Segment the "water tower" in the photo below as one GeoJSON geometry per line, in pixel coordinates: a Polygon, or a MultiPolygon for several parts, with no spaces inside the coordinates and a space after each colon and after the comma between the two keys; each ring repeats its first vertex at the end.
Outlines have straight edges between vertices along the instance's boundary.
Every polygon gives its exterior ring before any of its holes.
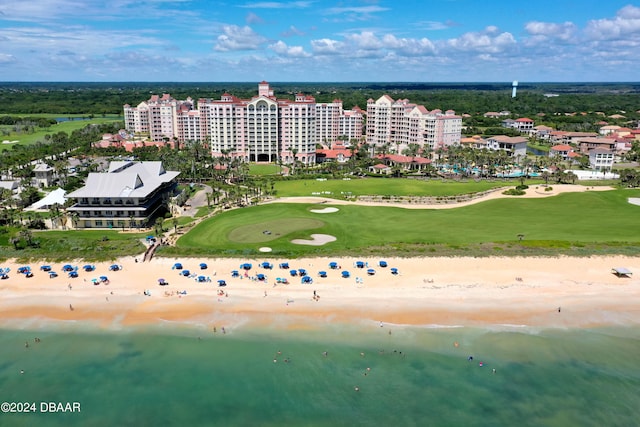
{"type": "Polygon", "coordinates": [[[516,96],[517,89],[518,83],[517,79],[516,81],[513,81],[512,86],[512,98],[515,98],[516,96]]]}

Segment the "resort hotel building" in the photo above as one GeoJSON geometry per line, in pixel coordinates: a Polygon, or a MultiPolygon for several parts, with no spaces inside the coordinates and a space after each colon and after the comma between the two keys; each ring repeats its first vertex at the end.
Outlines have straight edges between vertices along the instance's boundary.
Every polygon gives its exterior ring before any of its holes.
{"type": "Polygon", "coordinates": [[[151,225],[156,217],[165,213],[169,208],[169,201],[176,189],[178,172],[165,170],[161,162],[157,161],[142,162],[138,161],[116,161],[109,163],[108,173],[90,173],[87,178],[85,186],[70,193],[66,197],[76,202],[66,210],[70,213],[75,228],[102,228],[147,227],[151,225]]]}
{"type": "Polygon", "coordinates": [[[437,148],[460,144],[462,125],[462,117],[455,115],[454,110],[448,110],[444,113],[439,109],[428,111],[424,106],[411,103],[406,99],[393,100],[389,95],[383,95],[378,100],[368,99],[367,104],[366,142],[370,145],[378,147],[387,145],[399,154],[410,144],[418,144],[420,148],[433,150],[437,148]]]}
{"type": "Polygon", "coordinates": [[[258,83],[258,94],[250,99],[241,99],[227,93],[223,94],[219,100],[200,99],[196,102],[192,99],[176,100],[167,94],[161,96],[155,95],[135,107],[124,105],[125,128],[128,132],[145,137],[155,143],[181,143],[196,141],[206,145],[214,157],[227,155],[249,161],[281,162],[287,165],[296,161],[307,165],[316,163],[316,145],[330,146],[340,140],[345,144],[363,142],[364,115],[367,115],[366,142],[375,146],[389,144],[399,152],[412,142],[431,149],[460,142],[462,119],[451,111],[443,113],[439,110],[428,111],[424,106],[411,104],[406,100],[395,101],[386,95],[375,101],[369,99],[366,113],[356,106],[351,110],[344,110],[342,101],[337,100],[327,103],[317,103],[314,97],[299,93],[292,99],[278,99],[266,81],[258,83]]]}

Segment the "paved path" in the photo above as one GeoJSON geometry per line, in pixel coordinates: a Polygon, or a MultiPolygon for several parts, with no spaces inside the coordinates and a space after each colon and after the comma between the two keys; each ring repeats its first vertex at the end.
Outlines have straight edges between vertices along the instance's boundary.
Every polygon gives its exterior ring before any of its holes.
{"type": "Polygon", "coordinates": [[[199,208],[207,206],[207,193],[212,193],[212,188],[206,185],[202,185],[203,188],[197,191],[187,202],[184,208],[180,213],[181,216],[186,216],[195,217],[196,214],[199,208]]]}

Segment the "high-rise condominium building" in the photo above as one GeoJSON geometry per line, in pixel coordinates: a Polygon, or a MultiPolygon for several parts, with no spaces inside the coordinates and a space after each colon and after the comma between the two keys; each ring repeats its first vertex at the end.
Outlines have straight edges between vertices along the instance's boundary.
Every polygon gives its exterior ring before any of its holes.
{"type": "Polygon", "coordinates": [[[411,103],[406,99],[393,100],[389,95],[383,95],[378,100],[368,99],[366,113],[357,107],[350,110],[343,110],[342,101],[337,99],[328,103],[317,103],[313,97],[299,93],[292,99],[276,98],[268,83],[264,81],[258,84],[258,94],[250,99],[241,99],[227,93],[223,94],[219,100],[199,99],[196,104],[190,97],[180,102],[169,95],[155,96],[135,107],[124,105],[125,128],[130,132],[146,136],[153,141],[181,142],[198,141],[208,146],[213,156],[229,155],[249,161],[261,161],[291,163],[296,159],[305,164],[315,164],[316,144],[329,145],[341,139],[347,142],[361,141],[365,113],[367,117],[366,126],[366,142],[373,146],[389,145],[390,151],[402,152],[410,144],[417,144],[423,149],[433,150],[440,147],[460,144],[462,120],[454,111],[428,110],[423,106],[411,103]]]}
{"type": "Polygon", "coordinates": [[[417,144],[424,149],[435,149],[440,147],[459,144],[461,135],[462,121],[461,116],[456,116],[454,111],[449,110],[444,113],[440,110],[428,111],[424,106],[411,103],[406,99],[393,100],[389,95],[383,95],[378,100],[368,99],[367,108],[366,140],[368,144],[379,147],[387,144],[390,149],[400,153],[410,144],[417,144]]]}
{"type": "Polygon", "coordinates": [[[327,104],[318,104],[313,97],[298,93],[293,100],[276,98],[268,83],[264,81],[258,84],[258,95],[250,99],[241,99],[227,93],[223,94],[219,100],[199,99],[195,110],[193,100],[177,101],[167,95],[155,96],[135,107],[124,105],[125,125],[127,130],[141,134],[148,134],[153,141],[176,140],[181,142],[199,141],[208,145],[213,156],[230,155],[249,161],[280,161],[291,164],[296,159],[305,164],[315,164],[316,144],[343,139],[360,139],[362,135],[362,110],[344,111],[340,100],[327,104]]]}

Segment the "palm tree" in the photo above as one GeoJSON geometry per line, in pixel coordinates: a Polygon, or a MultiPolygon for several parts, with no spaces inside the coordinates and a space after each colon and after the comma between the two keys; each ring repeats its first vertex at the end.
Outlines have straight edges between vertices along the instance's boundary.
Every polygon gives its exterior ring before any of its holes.
{"type": "Polygon", "coordinates": [[[158,235],[162,234],[163,230],[164,218],[162,217],[158,217],[155,222],[154,226],[156,234],[158,235]]]}

